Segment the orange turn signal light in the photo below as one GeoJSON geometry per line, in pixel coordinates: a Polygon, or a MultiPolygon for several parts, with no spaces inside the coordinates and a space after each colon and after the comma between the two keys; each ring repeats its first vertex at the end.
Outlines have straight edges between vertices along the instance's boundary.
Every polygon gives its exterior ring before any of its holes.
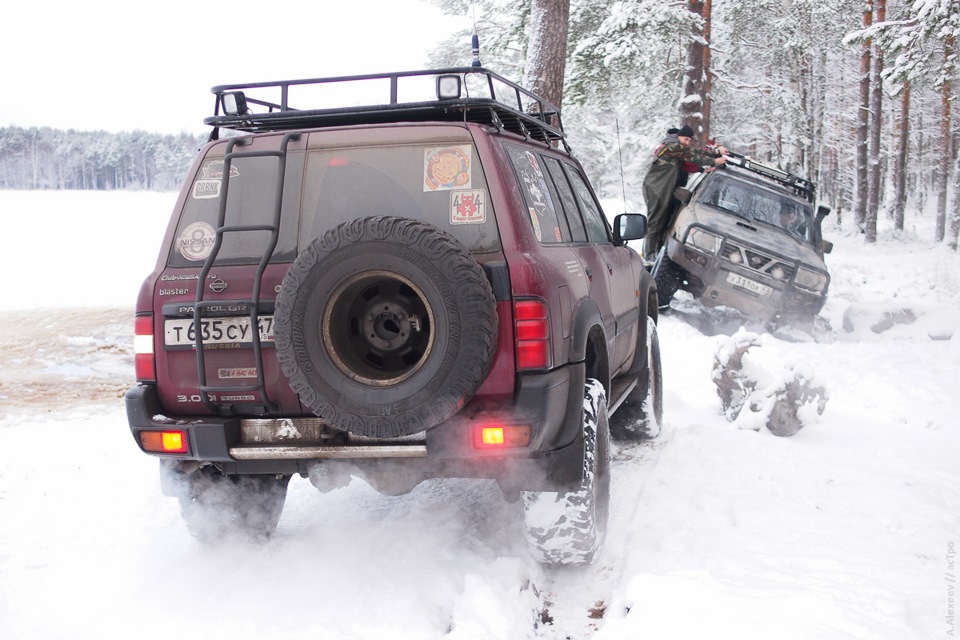
{"type": "Polygon", "coordinates": [[[481,449],[492,449],[524,447],[530,445],[531,431],[529,425],[498,425],[496,426],[480,426],[475,429],[474,442],[475,447],[481,449]]]}
{"type": "Polygon", "coordinates": [[[140,437],[141,443],[145,451],[160,453],[188,453],[187,438],[185,431],[140,431],[140,437]]]}

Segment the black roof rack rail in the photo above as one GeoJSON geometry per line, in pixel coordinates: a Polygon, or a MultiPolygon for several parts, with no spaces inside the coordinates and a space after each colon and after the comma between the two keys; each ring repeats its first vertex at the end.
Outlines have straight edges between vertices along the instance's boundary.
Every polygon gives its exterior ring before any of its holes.
{"type": "Polygon", "coordinates": [[[745,169],[764,176],[792,189],[798,194],[811,201],[815,200],[816,184],[810,181],[773,167],[759,163],[745,156],[728,151],[728,164],[734,166],[745,169]]]}
{"type": "Polygon", "coordinates": [[[263,132],[362,124],[437,121],[464,121],[489,125],[550,144],[556,140],[566,144],[559,108],[502,76],[481,67],[453,67],[449,68],[214,86],[211,91],[216,95],[214,115],[204,119],[204,123],[215,128],[210,139],[216,139],[220,128],[246,132],[263,132]],[[373,95],[365,104],[356,105],[330,106],[329,97],[355,101],[373,95]],[[429,85],[433,89],[429,97],[424,96],[429,85]],[[441,78],[444,84],[441,98],[441,78]]]}

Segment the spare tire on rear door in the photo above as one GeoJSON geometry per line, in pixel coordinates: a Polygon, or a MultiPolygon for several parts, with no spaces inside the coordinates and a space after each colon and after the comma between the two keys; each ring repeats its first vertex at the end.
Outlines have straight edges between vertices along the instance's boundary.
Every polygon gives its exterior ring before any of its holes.
{"type": "Polygon", "coordinates": [[[327,422],[340,429],[370,437],[393,437],[413,434],[430,428],[449,418],[474,395],[492,365],[498,330],[498,319],[493,292],[482,268],[457,239],[438,228],[416,220],[391,217],[366,217],[334,227],[301,251],[286,275],[277,298],[274,324],[277,354],[282,370],[303,402],[327,422]]]}

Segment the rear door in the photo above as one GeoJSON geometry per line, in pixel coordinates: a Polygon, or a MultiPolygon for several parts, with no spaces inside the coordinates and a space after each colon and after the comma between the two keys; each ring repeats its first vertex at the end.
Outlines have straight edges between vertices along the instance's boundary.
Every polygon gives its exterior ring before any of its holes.
{"type": "Polygon", "coordinates": [[[296,251],[296,234],[303,159],[303,141],[286,139],[286,153],[282,153],[284,135],[245,138],[250,144],[238,143],[236,138],[211,145],[185,186],[184,203],[175,227],[166,265],[155,286],[154,297],[158,389],[165,409],[170,415],[190,415],[214,412],[261,413],[266,404],[286,413],[300,413],[301,405],[281,374],[273,346],[272,314],[277,290],[296,251]],[[274,225],[279,206],[279,223],[274,225]]]}

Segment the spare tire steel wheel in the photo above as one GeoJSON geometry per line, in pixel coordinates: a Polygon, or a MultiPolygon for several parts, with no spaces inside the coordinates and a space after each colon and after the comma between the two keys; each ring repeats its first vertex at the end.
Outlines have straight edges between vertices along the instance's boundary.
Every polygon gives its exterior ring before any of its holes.
{"type": "Polygon", "coordinates": [[[474,395],[492,365],[498,330],[498,319],[493,292],[482,268],[459,241],[443,231],[420,221],[391,217],[368,217],[337,226],[318,238],[300,253],[282,282],[275,313],[276,350],[282,370],[303,403],[336,428],[371,437],[396,437],[414,434],[434,426],[450,417],[474,395]]]}

